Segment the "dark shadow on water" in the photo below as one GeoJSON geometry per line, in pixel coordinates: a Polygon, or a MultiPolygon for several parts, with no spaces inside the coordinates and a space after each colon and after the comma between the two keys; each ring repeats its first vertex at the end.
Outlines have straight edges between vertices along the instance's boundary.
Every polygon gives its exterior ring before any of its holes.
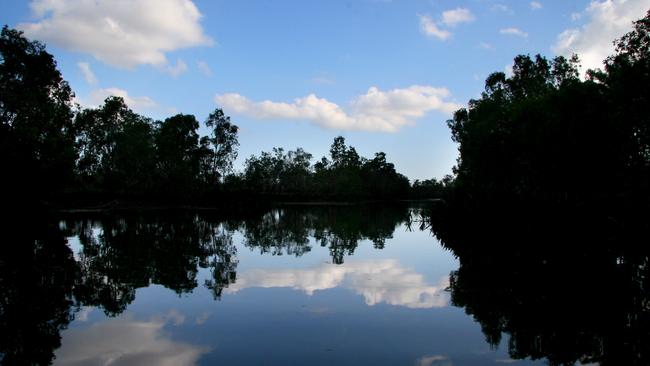
{"type": "Polygon", "coordinates": [[[648,219],[640,214],[617,215],[602,208],[574,209],[547,208],[502,210],[498,208],[458,211],[449,208],[432,211],[429,223],[446,248],[450,248],[458,257],[461,266],[449,276],[452,304],[463,308],[480,323],[487,342],[494,346],[499,344],[504,334],[509,336],[508,350],[512,358],[547,359],[551,365],[571,365],[578,362],[606,365],[647,365],[649,361],[650,327],[650,265],[648,247],[648,219]]]}

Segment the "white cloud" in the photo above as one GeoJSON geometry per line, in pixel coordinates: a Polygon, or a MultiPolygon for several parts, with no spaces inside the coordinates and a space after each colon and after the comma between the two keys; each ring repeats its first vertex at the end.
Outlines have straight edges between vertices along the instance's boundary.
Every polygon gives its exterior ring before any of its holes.
{"type": "Polygon", "coordinates": [[[525,32],[517,28],[512,27],[510,28],[505,28],[500,30],[500,33],[503,34],[507,35],[511,35],[524,38],[528,37],[528,33],[525,32]]]}
{"type": "Polygon", "coordinates": [[[119,366],[142,365],[195,365],[202,354],[207,353],[210,349],[172,340],[163,330],[165,320],[139,321],[133,320],[129,315],[116,319],[112,319],[93,324],[86,327],[77,327],[64,331],[62,346],[55,352],[57,365],[102,365],[119,366]]]}
{"type": "Polygon", "coordinates": [[[441,22],[448,26],[454,26],[460,23],[471,22],[476,18],[474,16],[469,9],[465,8],[456,8],[458,9],[449,10],[442,12],[442,18],[441,22]]]}
{"type": "Polygon", "coordinates": [[[168,63],[165,53],[187,47],[211,45],[213,41],[205,35],[199,21],[202,15],[191,0],[139,0],[123,1],[101,0],[33,0],[30,5],[36,18],[35,22],[18,24],[18,28],[24,31],[27,36],[60,46],[72,51],[88,53],[103,62],[121,68],[132,68],[138,65],[164,66],[168,63]]]}
{"type": "Polygon", "coordinates": [[[77,65],[82,73],[87,83],[93,85],[97,83],[98,81],[89,64],[90,63],[84,62],[78,62],[77,65]]]}
{"type": "Polygon", "coordinates": [[[304,269],[259,269],[243,273],[238,277],[237,282],[225,291],[232,293],[248,288],[258,287],[267,288],[287,287],[302,291],[310,295],[319,290],[331,289],[337,287],[347,288],[364,297],[365,303],[370,306],[381,303],[412,308],[430,308],[447,306],[449,302],[449,295],[445,290],[448,286],[448,280],[446,276],[437,284],[433,285],[427,284],[423,276],[408,268],[403,267],[395,260],[376,260],[370,261],[345,263],[341,265],[323,264],[317,267],[304,269]]]}
{"type": "Polygon", "coordinates": [[[450,94],[446,88],[415,85],[404,89],[395,89],[387,91],[382,91],[375,87],[369,88],[366,94],[361,95],[352,100],[348,112],[336,104],[312,94],[301,98],[297,98],[291,103],[268,101],[254,102],[244,96],[234,93],[223,94],[215,96],[215,103],[232,113],[247,115],[257,119],[276,119],[305,120],[322,127],[331,129],[394,132],[407,125],[414,125],[416,119],[422,117],[429,111],[437,110],[449,114],[460,108],[458,104],[448,101],[450,94]]]}
{"type": "Polygon", "coordinates": [[[531,1],[529,5],[532,10],[535,10],[542,9],[543,5],[540,2],[536,1],[531,1]]]}
{"type": "Polygon", "coordinates": [[[197,66],[200,72],[205,76],[209,77],[213,76],[213,72],[207,62],[203,61],[198,61],[197,64],[197,66]]]}
{"type": "Polygon", "coordinates": [[[434,37],[443,40],[448,40],[451,36],[451,32],[442,29],[438,27],[434,21],[432,20],[430,16],[426,15],[419,15],[420,23],[420,29],[422,33],[430,37],[434,37]]]}
{"type": "Polygon", "coordinates": [[[130,96],[126,90],[115,88],[100,88],[92,91],[88,98],[78,100],[77,102],[84,107],[93,108],[103,104],[104,100],[110,96],[115,96],[122,97],[127,105],[134,110],[150,109],[158,106],[156,102],[149,97],[145,96],[137,96],[139,97],[130,96]]]}
{"type": "Polygon", "coordinates": [[[168,64],[161,67],[160,68],[163,72],[167,73],[173,77],[177,77],[188,70],[188,67],[186,63],[180,59],[177,59],[177,61],[175,65],[168,64]]]}
{"type": "Polygon", "coordinates": [[[420,31],[428,37],[434,37],[441,40],[448,40],[453,34],[448,30],[444,29],[444,27],[455,27],[457,24],[471,22],[476,19],[469,9],[465,8],[455,8],[457,9],[448,10],[443,12],[439,21],[435,22],[429,15],[418,15],[420,23],[420,31]]]}
{"type": "Polygon", "coordinates": [[[587,18],[586,22],[581,28],[567,29],[560,34],[552,48],[553,52],[559,55],[569,56],[575,53],[580,57],[584,70],[603,67],[603,60],[614,52],[613,41],[633,29],[633,21],[642,18],[650,7],[650,0],[606,0],[604,1],[592,1],[588,7],[580,14],[572,15],[572,19],[577,20],[583,18],[587,18]]]}

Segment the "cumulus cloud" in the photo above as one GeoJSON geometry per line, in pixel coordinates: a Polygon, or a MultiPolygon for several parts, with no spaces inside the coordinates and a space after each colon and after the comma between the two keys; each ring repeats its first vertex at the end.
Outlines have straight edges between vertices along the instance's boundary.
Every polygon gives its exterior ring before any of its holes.
{"type": "Polygon", "coordinates": [[[613,41],[633,29],[633,21],[642,18],[650,7],[650,0],[606,0],[604,1],[593,1],[581,14],[571,15],[574,20],[586,18],[586,23],[580,28],[567,29],[558,35],[557,40],[551,49],[558,55],[570,56],[577,53],[585,70],[603,67],[603,60],[614,52],[613,41]]]}
{"type": "Polygon", "coordinates": [[[152,65],[160,67],[167,64],[166,52],[189,47],[210,45],[214,42],[204,34],[200,22],[201,14],[191,0],[141,0],[123,1],[101,0],[33,0],[30,5],[36,20],[32,22],[19,24],[18,28],[24,31],[27,36],[60,46],[69,50],[91,54],[98,60],[117,67],[130,69],[138,65],[152,65]]]}
{"type": "Polygon", "coordinates": [[[465,8],[455,8],[457,9],[448,10],[443,12],[438,22],[434,21],[429,15],[418,15],[420,23],[420,31],[428,37],[434,37],[441,40],[448,40],[453,34],[448,30],[444,29],[444,27],[455,27],[457,24],[471,22],[476,19],[469,9],[465,8]]]}
{"type": "Polygon", "coordinates": [[[437,38],[441,40],[446,40],[451,37],[451,32],[440,28],[436,24],[431,18],[430,16],[426,15],[419,15],[420,24],[420,28],[421,32],[427,36],[437,38]]]}
{"type": "Polygon", "coordinates": [[[77,65],[82,73],[87,83],[92,85],[96,84],[98,80],[97,79],[88,62],[78,62],[77,65]]]}
{"type": "Polygon", "coordinates": [[[395,89],[387,91],[382,91],[375,87],[369,88],[366,94],[360,95],[350,102],[349,113],[336,104],[312,94],[296,99],[291,103],[266,101],[255,102],[239,94],[231,93],[216,96],[215,101],[218,105],[232,113],[247,115],[253,118],[264,120],[271,119],[305,120],[322,127],[331,129],[394,132],[405,126],[414,124],[416,119],[422,117],[429,111],[437,110],[450,115],[461,106],[447,100],[451,93],[445,88],[415,85],[404,89],[395,89]]]}
{"type": "Polygon", "coordinates": [[[381,303],[412,308],[430,308],[447,306],[449,302],[449,295],[445,290],[448,286],[448,280],[446,276],[435,285],[427,284],[423,276],[408,268],[403,267],[395,260],[375,260],[370,261],[346,263],[342,265],[324,264],[317,267],[305,269],[260,269],[247,272],[238,277],[237,282],[225,291],[232,293],[247,288],[257,287],[266,288],[287,287],[302,291],[311,296],[315,291],[341,287],[353,290],[357,294],[362,295],[367,305],[371,306],[381,303]]]}
{"type": "Polygon", "coordinates": [[[471,22],[476,18],[474,16],[469,9],[465,8],[456,8],[456,9],[444,11],[442,14],[441,22],[448,26],[454,26],[460,23],[471,22]]]}
{"type": "Polygon", "coordinates": [[[533,1],[529,3],[530,8],[533,10],[543,9],[541,8],[543,7],[541,3],[536,1],[533,1]]]}
{"type": "Polygon", "coordinates": [[[512,27],[510,28],[505,28],[500,30],[500,33],[506,35],[511,35],[524,38],[528,37],[528,33],[525,32],[517,28],[512,27]]]}
{"type": "Polygon", "coordinates": [[[163,330],[165,320],[137,321],[127,316],[117,319],[112,319],[93,324],[87,327],[78,327],[65,331],[64,337],[61,348],[56,351],[56,364],[61,365],[104,365],[119,366],[142,365],[196,365],[200,356],[208,352],[208,348],[171,340],[163,330]]]}

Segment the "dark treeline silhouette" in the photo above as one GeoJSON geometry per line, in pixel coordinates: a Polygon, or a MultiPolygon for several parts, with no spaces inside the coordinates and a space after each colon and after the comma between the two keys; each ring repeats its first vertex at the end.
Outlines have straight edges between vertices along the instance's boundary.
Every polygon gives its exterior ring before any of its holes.
{"type": "Polygon", "coordinates": [[[460,268],[449,275],[452,304],[461,307],[479,323],[488,343],[495,347],[506,337],[509,355],[515,359],[546,359],[552,365],[595,364],[604,365],[648,365],[650,354],[647,345],[650,341],[650,252],[647,246],[650,231],[648,214],[632,214],[615,218],[608,215],[609,209],[566,208],[514,210],[494,208],[490,211],[446,210],[434,209],[427,217],[425,226],[429,225],[442,244],[458,257],[460,268]]]}
{"type": "Polygon", "coordinates": [[[243,174],[232,178],[239,180],[239,186],[252,192],[282,196],[329,198],[358,199],[383,199],[406,198],[409,193],[409,182],[406,177],[396,172],[394,165],[386,161],[386,155],[382,152],[376,153],[374,158],[368,159],[360,156],[354,147],[346,145],[344,137],[335,137],[330,149],[330,158],[324,157],[312,166],[310,162],[312,155],[300,148],[286,153],[280,148],[276,148],[271,152],[263,152],[258,156],[252,156],[246,160],[243,174]]]}
{"type": "Polygon", "coordinates": [[[452,303],[463,308],[479,322],[488,342],[496,347],[505,334],[509,338],[508,347],[511,358],[547,359],[551,365],[595,364],[606,365],[647,365],[650,361],[647,345],[650,341],[650,223],[648,212],[650,163],[650,113],[650,11],[646,17],[636,22],[633,30],[616,42],[616,53],[605,60],[605,70],[589,70],[584,80],[579,78],[577,57],[548,60],[542,57],[517,56],[511,76],[496,72],[487,78],[485,91],[479,100],[470,100],[469,109],[460,109],[448,123],[460,152],[455,178],[445,193],[446,200],[424,211],[423,227],[430,227],[443,244],[458,257],[461,266],[449,276],[452,303]]]}
{"type": "Polygon", "coordinates": [[[634,30],[616,42],[616,53],[605,60],[604,70],[589,70],[585,80],[580,80],[577,55],[569,59],[559,57],[549,60],[538,55],[533,58],[523,55],[515,58],[512,75],[507,77],[503,72],[492,73],[486,80],[485,89],[480,99],[470,100],[469,107],[458,110],[448,124],[460,151],[453,190],[458,203],[474,207],[510,203],[528,206],[538,203],[579,205],[627,204],[647,208],[650,188],[650,115],[646,112],[650,101],[650,14],[635,23],[634,30]]]}
{"type": "Polygon", "coordinates": [[[53,350],[61,346],[60,332],[73,320],[76,307],[73,298],[74,285],[78,274],[78,267],[63,234],[56,223],[33,214],[29,220],[19,220],[12,217],[5,218],[0,226],[4,242],[0,246],[0,330],[0,363],[4,365],[49,365],[53,359],[53,350]]]}
{"type": "MultiPolygon", "coordinates": [[[[386,160],[385,153],[379,152],[369,159],[360,156],[352,146],[348,147],[343,137],[335,137],[329,155],[312,164],[312,155],[300,148],[286,153],[281,147],[247,158],[243,173],[233,174],[233,164],[238,154],[238,128],[221,109],[215,109],[204,122],[209,136],[199,136],[200,122],[192,115],[178,114],[158,122],[133,112],[121,97],[109,97],[99,107],[84,109],[73,103],[74,94],[57,69],[56,63],[43,44],[25,39],[22,33],[4,26],[0,39],[0,166],[6,178],[2,183],[19,203],[29,197],[37,200],[58,198],[58,202],[104,202],[116,199],[152,201],[199,202],[209,205],[225,200],[269,198],[287,200],[343,200],[408,198],[410,186],[407,178],[396,172],[394,165],[386,160]]],[[[419,196],[430,191],[420,190],[419,196]]]]}
{"type": "Polygon", "coordinates": [[[328,247],[333,263],[341,264],[345,255],[352,255],[362,239],[372,241],[375,248],[381,249],[399,224],[406,222],[409,217],[408,207],[401,205],[350,205],[352,206],[291,207],[269,210],[212,211],[158,210],[152,212],[68,213],[61,219],[32,212],[27,216],[17,214],[0,223],[3,240],[0,253],[0,364],[51,364],[55,350],[61,345],[60,332],[67,327],[82,306],[100,307],[107,316],[118,316],[135,300],[136,290],[155,284],[163,286],[181,295],[189,293],[201,285],[210,290],[215,300],[220,300],[226,288],[237,281],[237,247],[233,237],[235,232],[241,233],[244,246],[266,255],[301,255],[311,250],[313,245],[328,247]],[[82,249],[75,254],[67,244],[69,237],[77,238],[82,249]],[[208,269],[209,274],[203,283],[199,283],[199,269],[208,269]]]}

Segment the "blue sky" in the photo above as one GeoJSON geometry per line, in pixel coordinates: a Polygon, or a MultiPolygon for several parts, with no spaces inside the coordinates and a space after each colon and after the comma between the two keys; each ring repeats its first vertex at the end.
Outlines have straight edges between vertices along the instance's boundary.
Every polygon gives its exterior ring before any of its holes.
{"type": "Polygon", "coordinates": [[[480,95],[485,77],[493,71],[506,71],[516,54],[569,55],[576,51],[588,67],[596,67],[612,50],[611,42],[631,29],[631,21],[641,18],[650,7],[650,0],[574,0],[570,1],[480,0],[461,1],[443,0],[214,1],[202,0],[33,0],[0,3],[0,22],[24,30],[28,37],[44,41],[83,106],[97,106],[108,94],[122,95],[137,112],[159,119],[179,113],[193,114],[202,122],[214,108],[221,107],[241,129],[238,168],[246,157],[276,146],[291,150],[301,146],[317,159],[326,154],[334,137],[341,135],[366,158],[382,150],[401,172],[412,179],[440,178],[450,173],[457,156],[457,149],[445,124],[452,111],[480,95]]]}

